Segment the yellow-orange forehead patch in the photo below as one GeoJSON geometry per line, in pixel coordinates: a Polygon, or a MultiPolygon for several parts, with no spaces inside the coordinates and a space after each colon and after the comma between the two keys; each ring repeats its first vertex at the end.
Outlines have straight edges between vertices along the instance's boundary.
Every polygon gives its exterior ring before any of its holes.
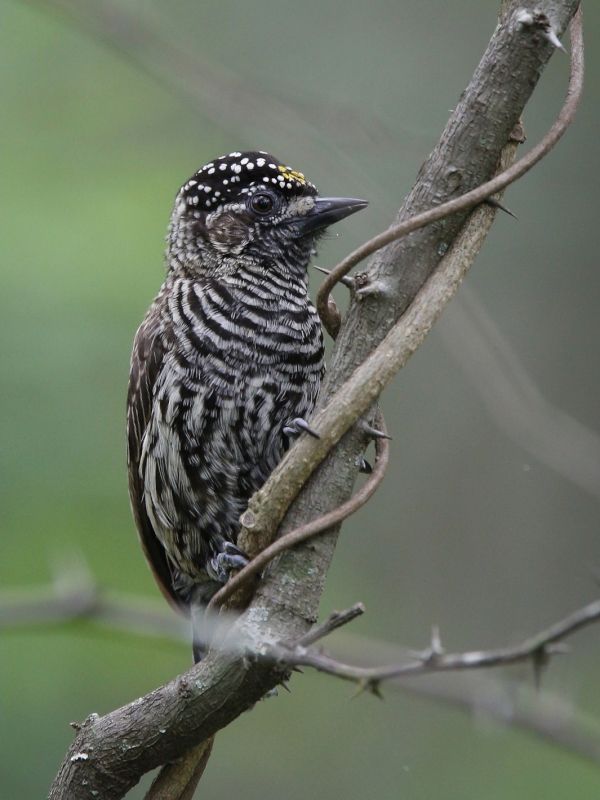
{"type": "Polygon", "coordinates": [[[291,179],[303,184],[307,183],[307,182],[303,174],[299,172],[293,170],[289,167],[284,165],[279,165],[278,168],[286,179],[291,179]]]}

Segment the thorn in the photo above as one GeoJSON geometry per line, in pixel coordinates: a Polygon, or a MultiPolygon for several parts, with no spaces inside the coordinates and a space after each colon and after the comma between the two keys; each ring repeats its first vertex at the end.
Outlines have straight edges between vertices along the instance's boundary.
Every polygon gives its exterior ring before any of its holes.
{"type": "Polygon", "coordinates": [[[363,678],[358,682],[356,691],[351,694],[351,699],[356,698],[364,692],[367,692],[375,696],[381,700],[385,700],[380,688],[380,681],[366,678],[363,678]]]}
{"type": "MultiPolygon", "coordinates": [[[[354,279],[350,276],[346,275],[339,280],[339,282],[346,286],[349,289],[354,289],[355,284],[354,279]]],[[[315,269],[327,275],[328,275],[332,272],[330,270],[320,267],[316,265],[312,265],[315,269]]]]}
{"type": "Polygon", "coordinates": [[[364,692],[368,690],[368,680],[364,678],[358,681],[356,690],[351,694],[351,699],[354,699],[359,696],[364,692]]]}
{"type": "Polygon", "coordinates": [[[522,9],[517,13],[516,20],[518,24],[524,27],[528,27],[535,26],[538,30],[539,34],[548,41],[556,48],[566,53],[566,50],[558,38],[555,30],[551,24],[549,19],[545,13],[541,12],[535,12],[532,14],[529,10],[522,9]]]}
{"type": "Polygon", "coordinates": [[[555,48],[560,50],[565,53],[567,52],[565,48],[560,41],[555,31],[551,26],[546,29],[541,31],[541,35],[549,41],[555,48]]]}
{"type": "Polygon", "coordinates": [[[288,684],[287,681],[283,680],[279,685],[289,693],[291,694],[291,689],[290,689],[288,684]]]}
{"type": "Polygon", "coordinates": [[[442,647],[439,626],[436,625],[432,626],[431,645],[431,650],[433,655],[438,656],[442,656],[444,653],[444,648],[442,647]]]}
{"type": "Polygon", "coordinates": [[[412,657],[424,663],[435,663],[437,659],[444,655],[445,651],[443,647],[442,647],[440,634],[438,626],[433,626],[432,629],[431,642],[430,646],[421,652],[411,651],[412,657]]]}
{"type": "Polygon", "coordinates": [[[364,458],[360,458],[359,465],[359,473],[367,474],[368,475],[372,473],[373,469],[370,463],[364,458]]]}
{"type": "Polygon", "coordinates": [[[541,687],[541,677],[543,672],[549,661],[549,655],[547,645],[543,645],[531,653],[532,662],[534,673],[534,682],[536,690],[539,691],[541,687]]]}
{"type": "Polygon", "coordinates": [[[484,202],[503,211],[512,217],[518,220],[518,217],[504,205],[499,201],[493,197],[488,197],[484,202]]]}
{"type": "Polygon", "coordinates": [[[288,668],[293,672],[304,674],[304,671],[299,667],[295,665],[291,666],[288,668]]]}
{"type": "Polygon", "coordinates": [[[392,440],[392,437],[383,432],[376,429],[366,423],[362,423],[362,428],[366,435],[373,439],[383,439],[392,440]]]}
{"type": "Polygon", "coordinates": [[[381,691],[380,686],[380,681],[371,683],[369,688],[371,693],[379,699],[383,701],[385,698],[381,691]]]}

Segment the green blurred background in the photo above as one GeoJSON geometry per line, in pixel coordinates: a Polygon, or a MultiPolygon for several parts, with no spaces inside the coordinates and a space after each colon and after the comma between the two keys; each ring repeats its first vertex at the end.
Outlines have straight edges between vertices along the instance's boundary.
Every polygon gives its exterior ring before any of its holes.
{"type": "MultiPolygon", "coordinates": [[[[3,257],[0,292],[2,339],[2,522],[0,584],[7,588],[49,583],[65,561],[83,557],[100,585],[160,601],[134,534],[126,489],[124,411],[129,355],[134,332],[162,281],[164,234],[177,188],[203,163],[234,149],[266,149],[308,176],[323,193],[367,197],[369,209],[336,227],[316,262],[330,268],[344,253],[389,224],[477,63],[495,26],[498,2],[474,0],[370,0],[212,2],[123,0],[124,21],[101,3],[88,6],[107,15],[113,49],[88,32],[103,25],[80,5],[75,16],[37,3],[2,2],[2,179],[3,257]]],[[[432,622],[440,625],[444,644],[453,650],[513,644],[597,595],[595,570],[600,568],[598,467],[600,304],[598,249],[600,82],[598,51],[600,8],[591,2],[585,10],[588,68],[585,97],[574,126],[546,160],[508,192],[505,202],[520,218],[499,217],[460,298],[386,393],[383,404],[393,441],[390,472],[372,504],[345,525],[322,605],[323,615],[361,599],[368,609],[353,631],[417,648],[426,646],[432,622]],[[467,341],[481,344],[482,370],[458,337],[461,322],[477,304],[488,326],[496,327],[546,401],[529,392],[533,418],[547,414],[576,431],[591,456],[574,478],[567,445],[542,424],[542,445],[529,444],[530,416],[511,413],[486,373],[486,335],[467,333],[467,341]]],[[[388,689],[385,704],[365,695],[351,701],[348,685],[310,673],[292,680],[292,693],[263,703],[220,733],[198,796],[213,798],[381,798],[467,800],[599,798],[600,767],[526,733],[388,689]]],[[[0,642],[0,799],[44,797],[73,735],[68,723],[125,704],[190,667],[188,646],[78,623],[2,631],[0,642]]],[[[543,683],[600,720],[598,628],[574,637],[575,653],[551,664],[543,683]]],[[[569,59],[556,52],[524,116],[529,146],[542,136],[563,103],[569,59]]],[[[529,669],[506,673],[531,684],[529,669]]]]}

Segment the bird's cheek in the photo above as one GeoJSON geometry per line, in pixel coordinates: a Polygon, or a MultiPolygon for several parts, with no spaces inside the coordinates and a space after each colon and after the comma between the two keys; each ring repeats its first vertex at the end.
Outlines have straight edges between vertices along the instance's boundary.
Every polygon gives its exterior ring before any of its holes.
{"type": "Polygon", "coordinates": [[[250,232],[247,226],[238,219],[232,215],[226,214],[221,214],[207,229],[208,238],[211,245],[220,252],[235,255],[239,255],[247,245],[251,239],[250,232]]]}
{"type": "Polygon", "coordinates": [[[210,244],[220,253],[230,256],[239,256],[243,252],[249,241],[248,239],[239,240],[235,243],[228,241],[223,241],[215,237],[209,237],[210,244]]]}

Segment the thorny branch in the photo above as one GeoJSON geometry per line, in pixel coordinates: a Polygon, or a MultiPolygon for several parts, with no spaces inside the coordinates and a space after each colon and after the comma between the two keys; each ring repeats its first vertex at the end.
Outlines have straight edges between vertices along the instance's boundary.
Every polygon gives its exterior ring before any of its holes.
{"type": "Polygon", "coordinates": [[[328,636],[334,631],[354,620],[365,612],[365,606],[361,603],[357,603],[342,612],[333,612],[327,620],[320,624],[314,627],[306,634],[297,641],[296,646],[307,647],[328,636]]]}
{"type": "Polygon", "coordinates": [[[360,688],[378,694],[380,682],[394,678],[421,675],[426,673],[467,670],[502,666],[531,661],[538,677],[539,672],[548,662],[553,654],[569,652],[559,644],[567,637],[600,619],[600,599],[587,605],[525,641],[517,647],[446,654],[442,648],[438,630],[434,628],[430,647],[422,653],[413,652],[411,660],[407,663],[385,667],[367,668],[352,666],[336,660],[326,655],[299,645],[292,647],[280,645],[271,649],[269,655],[281,663],[291,666],[309,666],[333,676],[360,684],[360,688]]]}

